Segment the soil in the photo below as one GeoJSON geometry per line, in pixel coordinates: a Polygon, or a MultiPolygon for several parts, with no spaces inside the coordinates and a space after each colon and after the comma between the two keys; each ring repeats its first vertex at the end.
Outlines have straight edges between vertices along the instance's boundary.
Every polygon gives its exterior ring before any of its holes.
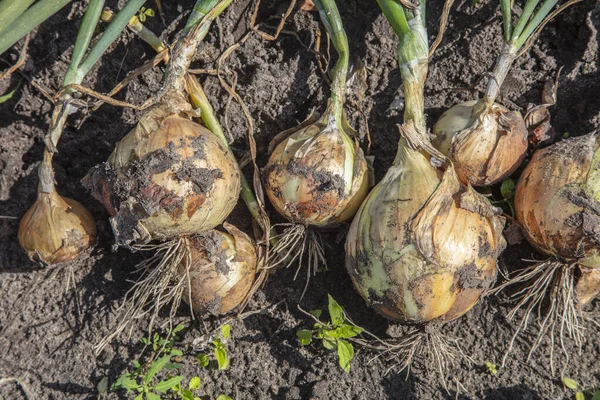
{"type": "MultiPolygon", "coordinates": [[[[59,192],[84,204],[98,220],[98,244],[74,264],[54,270],[40,268],[29,261],[17,242],[18,221],[36,198],[37,168],[42,156],[43,137],[51,118],[52,104],[30,81],[54,94],[64,76],[84,7],[76,1],[56,14],[33,34],[23,71],[0,83],[0,94],[18,87],[14,97],[0,106],[0,378],[17,377],[33,399],[97,399],[96,385],[106,376],[112,384],[142,352],[140,341],[149,320],[137,321],[130,339],[122,338],[97,356],[93,347],[115,326],[115,311],[135,278],[134,266],[149,254],[112,249],[114,239],[105,209],[88,194],[79,181],[92,167],[106,160],[115,144],[132,128],[142,113],[105,104],[96,112],[71,116],[54,161],[59,192]],[[69,267],[74,277],[68,288],[69,267]]],[[[504,367],[500,364],[517,322],[505,319],[511,305],[505,295],[487,297],[465,316],[442,327],[444,333],[458,337],[473,363],[464,363],[448,378],[449,392],[445,391],[437,378],[418,365],[409,374],[387,373],[388,363],[359,346],[350,373],[343,373],[334,354],[315,344],[301,348],[295,332],[313,324],[298,308],[298,301],[307,310],[326,307],[328,293],[340,302],[356,323],[383,338],[395,333],[395,326],[373,312],[355,291],[343,265],[343,241],[347,226],[322,233],[329,267],[312,278],[306,296],[299,301],[304,285],[303,274],[294,282],[294,269],[278,270],[247,308],[262,311],[232,323],[232,338],[227,345],[232,366],[222,373],[212,365],[201,370],[191,357],[184,357],[183,375],[201,377],[205,399],[224,393],[239,399],[571,399],[575,393],[562,387],[560,376],[570,376],[586,389],[600,387],[599,334],[590,321],[581,353],[571,341],[564,343],[570,358],[567,369],[550,370],[548,339],[527,362],[528,346],[534,330],[519,338],[504,367]],[[484,365],[487,360],[498,365],[498,374],[492,375],[484,365]]],[[[600,127],[600,77],[598,53],[600,4],[587,0],[568,9],[545,28],[534,47],[518,59],[502,89],[501,103],[510,108],[524,110],[528,103],[539,103],[544,83],[562,68],[557,103],[551,110],[553,125],[558,135],[580,136],[600,127]]],[[[254,119],[260,166],[265,166],[269,141],[280,132],[303,121],[314,107],[322,112],[329,91],[314,55],[299,42],[312,46],[318,15],[295,9],[278,41],[267,41],[255,33],[225,61],[225,68],[238,74],[237,89],[254,119]]],[[[357,90],[349,96],[352,103],[361,107],[368,119],[377,180],[381,177],[394,158],[402,107],[401,83],[395,55],[396,38],[374,2],[338,1],[353,53],[367,68],[365,99],[361,102],[357,90]]],[[[431,61],[426,89],[426,110],[430,126],[449,105],[480,96],[501,44],[501,25],[495,0],[460,1],[453,6],[447,33],[431,61]]],[[[85,85],[105,94],[129,72],[154,56],[150,47],[126,31],[85,80],[85,85]]],[[[253,1],[239,0],[215,24],[197,54],[194,68],[214,68],[217,57],[247,32],[253,1]]],[[[243,112],[212,75],[200,77],[239,157],[248,152],[243,112]]],[[[163,66],[146,73],[117,95],[117,99],[140,105],[161,87],[163,66]]],[[[204,329],[218,327],[219,320],[191,321],[183,304],[175,321],[187,324],[179,347],[196,352],[206,340],[204,329]]],[[[288,6],[288,1],[263,0],[257,19],[271,33],[288,6]]],[[[524,243],[509,247],[501,258],[502,267],[511,270],[527,265],[522,259],[542,258],[524,243]]],[[[193,1],[163,2],[165,23],[176,21],[181,11],[190,9],[193,1]]],[[[13,380],[0,383],[0,399],[26,399],[25,392],[13,380]]],[[[250,234],[253,227],[241,201],[228,220],[250,234]]],[[[437,33],[442,1],[428,3],[428,27],[431,38],[437,33]]],[[[365,134],[365,121],[356,107],[348,106],[350,122],[361,134],[365,134]]],[[[600,300],[587,308],[587,317],[600,321],[600,300]]],[[[165,28],[157,16],[146,24],[157,33],[165,28]]],[[[15,62],[20,45],[1,56],[9,63],[15,62]]],[[[103,396],[108,399],[127,398],[122,391],[103,396]]],[[[178,27],[168,29],[167,39],[171,41],[178,27]]],[[[107,1],[107,5],[116,10],[118,1],[107,1]]],[[[557,366],[566,360],[555,354],[557,366]]]]}

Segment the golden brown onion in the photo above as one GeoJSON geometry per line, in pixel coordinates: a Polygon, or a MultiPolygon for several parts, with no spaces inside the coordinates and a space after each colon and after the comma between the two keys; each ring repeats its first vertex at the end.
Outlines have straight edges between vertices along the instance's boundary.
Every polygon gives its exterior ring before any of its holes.
{"type": "Polygon", "coordinates": [[[93,217],[84,206],[74,200],[61,197],[55,190],[47,194],[38,189],[38,197],[36,201],[26,213],[21,220],[18,231],[19,242],[32,261],[39,262],[50,265],[74,259],[91,245],[96,239],[96,227],[93,217]]]}
{"type": "Polygon", "coordinates": [[[222,223],[236,204],[240,191],[240,173],[233,155],[227,147],[222,144],[218,138],[204,127],[178,114],[171,114],[167,107],[159,106],[146,114],[134,129],[119,142],[107,162],[94,168],[84,179],[84,183],[92,192],[93,196],[103,203],[112,217],[111,221],[117,244],[145,243],[153,239],[166,240],[182,235],[195,234],[207,231],[222,223]]]}
{"type": "Polygon", "coordinates": [[[581,267],[600,268],[600,185],[598,178],[600,157],[598,133],[592,133],[584,136],[563,140],[553,145],[535,152],[517,183],[515,195],[515,209],[517,219],[524,229],[528,239],[537,249],[546,254],[570,260],[576,260],[581,267]]]}
{"type": "MultiPolygon", "coordinates": [[[[216,230],[200,235],[189,237],[191,264],[189,268],[190,288],[184,292],[183,299],[192,306],[193,312],[200,315],[207,313],[214,315],[221,315],[229,312],[241,304],[252,287],[257,267],[257,254],[253,243],[247,235],[230,224],[225,223],[224,226],[229,234],[216,230]]],[[[179,267],[180,274],[185,270],[185,264],[181,263],[179,267]]]]}
{"type": "Polygon", "coordinates": [[[344,131],[335,120],[326,113],[320,120],[293,133],[277,145],[270,158],[265,171],[265,183],[267,194],[277,211],[291,221],[306,225],[323,226],[333,223],[346,221],[353,216],[367,193],[368,185],[367,164],[362,150],[344,131]]]}
{"type": "Polygon", "coordinates": [[[453,160],[458,175],[462,182],[469,183],[474,186],[487,186],[502,181],[515,171],[524,159],[528,144],[528,132],[521,114],[494,103],[486,110],[484,101],[469,101],[455,105],[444,113],[433,127],[433,131],[435,135],[434,144],[440,151],[453,160]]]}
{"type": "Polygon", "coordinates": [[[451,166],[443,170],[432,166],[429,155],[422,150],[415,150],[405,137],[410,137],[410,126],[403,125],[403,133],[396,160],[383,179],[369,194],[353,220],[346,243],[346,266],[358,291],[375,310],[393,321],[425,322],[437,319],[447,321],[457,318],[472,308],[495,281],[497,266],[496,258],[505,245],[501,232],[504,222],[486,200],[469,186],[462,185],[451,166]]]}

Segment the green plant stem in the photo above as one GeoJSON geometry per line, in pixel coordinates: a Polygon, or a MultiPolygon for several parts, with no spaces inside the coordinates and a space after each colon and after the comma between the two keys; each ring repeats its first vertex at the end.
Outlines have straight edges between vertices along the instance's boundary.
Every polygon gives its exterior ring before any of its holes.
{"type": "MultiPolygon", "coordinates": [[[[226,147],[230,149],[229,143],[209,101],[200,83],[195,78],[189,78],[187,81],[188,94],[193,106],[201,111],[201,117],[204,124],[211,132],[217,136],[226,147]]],[[[257,221],[263,230],[265,229],[260,222],[261,211],[251,186],[242,172],[238,163],[239,172],[241,179],[241,196],[254,219],[257,221]]],[[[276,231],[271,227],[271,244],[276,245],[276,231]]]]}
{"type": "MultiPolygon", "coordinates": [[[[527,1],[519,18],[512,34],[507,41],[514,40],[520,37],[520,36],[529,20],[539,1],[540,0],[527,0],[527,1]]],[[[503,17],[504,19],[504,12],[503,17]]]]}
{"type": "Polygon", "coordinates": [[[2,0],[0,3],[0,35],[4,29],[11,24],[20,17],[23,13],[35,0],[2,0]]]}
{"type": "Polygon", "coordinates": [[[512,34],[512,23],[511,0],[500,0],[500,5],[502,14],[504,35],[505,42],[509,42],[511,38],[512,34]]]}
{"type": "Polygon", "coordinates": [[[400,72],[402,76],[405,106],[404,117],[404,122],[413,121],[420,132],[426,132],[426,126],[424,110],[424,88],[428,67],[428,55],[429,51],[426,28],[423,17],[422,4],[412,11],[413,18],[406,20],[406,9],[396,0],[378,0],[379,6],[399,37],[398,56],[400,72]]]}
{"type": "Polygon", "coordinates": [[[40,0],[20,15],[16,20],[6,27],[0,35],[0,54],[4,53],[5,51],[26,35],[37,26],[46,20],[68,4],[72,0],[40,0]]]}
{"type": "MultiPolygon", "coordinates": [[[[172,112],[177,112],[182,111],[179,106],[186,103],[181,94],[185,93],[185,77],[196,51],[197,46],[204,38],[213,21],[228,7],[232,0],[221,0],[201,18],[190,25],[190,28],[187,34],[183,34],[176,43],[172,52],[172,58],[168,65],[165,82],[161,91],[156,98],[169,105],[172,112]],[[194,29],[197,29],[191,38],[194,29]]],[[[195,4],[202,10],[206,10],[210,5],[214,5],[215,0],[200,0],[195,4]]]]}
{"type": "Polygon", "coordinates": [[[73,83],[80,83],[91,69],[103,55],[111,44],[115,41],[117,37],[127,25],[129,21],[136,13],[145,2],[147,0],[129,0],[122,10],[118,12],[98,41],[93,47],[86,58],[84,62],[79,65],[77,73],[78,82],[73,83]]]}
{"type": "Polygon", "coordinates": [[[410,28],[404,11],[404,7],[397,1],[393,0],[376,0],[383,13],[390,24],[399,38],[403,38],[405,35],[410,33],[410,28]]]}
{"type": "Polygon", "coordinates": [[[136,18],[133,18],[136,20],[134,22],[130,22],[128,26],[135,33],[143,40],[151,46],[152,46],[157,53],[159,53],[166,49],[166,47],[162,40],[153,32],[149,29],[144,26],[143,23],[136,18]]]}
{"type": "Polygon", "coordinates": [[[104,6],[105,0],[91,0],[87,8],[81,23],[69,66],[63,81],[63,87],[73,83],[81,83],[81,80],[78,80],[77,74],[78,68],[88,48],[95,31],[98,22],[104,6]]]}
{"type": "Polygon", "coordinates": [[[219,0],[197,0],[192,12],[188,18],[186,25],[183,30],[183,34],[186,34],[206,16],[219,2],[219,0]]]}
{"type": "Polygon", "coordinates": [[[344,30],[341,18],[337,7],[334,0],[313,0],[318,9],[322,20],[329,34],[338,54],[338,60],[333,70],[333,81],[331,87],[330,103],[332,108],[332,113],[337,123],[341,126],[343,119],[343,107],[347,76],[349,61],[349,49],[347,36],[344,30]]]}
{"type": "Polygon", "coordinates": [[[520,49],[527,40],[536,29],[544,20],[558,2],[558,0],[546,0],[540,7],[531,20],[527,25],[521,35],[517,38],[512,39],[512,45],[516,50],[520,49]]]}

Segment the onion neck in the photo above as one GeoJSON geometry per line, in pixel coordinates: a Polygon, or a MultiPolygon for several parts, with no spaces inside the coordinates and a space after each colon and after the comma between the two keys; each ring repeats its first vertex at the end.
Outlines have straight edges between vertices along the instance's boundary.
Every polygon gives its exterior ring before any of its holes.
{"type": "Polygon", "coordinates": [[[404,122],[412,121],[419,132],[426,133],[426,125],[424,109],[424,89],[428,68],[428,52],[429,52],[426,29],[424,25],[417,9],[413,18],[407,22],[410,27],[410,31],[400,36],[400,43],[398,49],[399,68],[402,77],[405,107],[404,114],[404,122]]]}
{"type": "Polygon", "coordinates": [[[513,46],[507,43],[505,43],[495,65],[493,72],[489,78],[485,96],[484,97],[484,101],[488,109],[490,108],[499,95],[501,87],[516,58],[517,49],[513,46]]]}

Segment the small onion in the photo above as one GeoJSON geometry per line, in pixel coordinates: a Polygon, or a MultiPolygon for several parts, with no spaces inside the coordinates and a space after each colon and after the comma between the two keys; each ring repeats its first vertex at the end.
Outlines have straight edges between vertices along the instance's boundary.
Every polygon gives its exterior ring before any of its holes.
{"type": "Polygon", "coordinates": [[[429,155],[413,146],[408,139],[411,125],[405,125],[396,160],[383,179],[369,194],[353,220],[346,243],[346,267],[359,293],[374,309],[387,318],[395,321],[421,323],[435,320],[450,321],[462,315],[475,305],[496,280],[497,256],[505,245],[501,232],[504,222],[486,200],[469,186],[461,185],[451,165],[444,171],[433,166],[429,155]]]}
{"type": "Polygon", "coordinates": [[[433,143],[440,151],[453,160],[458,175],[462,182],[469,183],[474,186],[487,186],[502,181],[514,172],[522,162],[526,154],[528,143],[528,133],[524,120],[520,113],[511,111],[494,102],[488,109],[484,101],[469,101],[455,105],[444,113],[433,127],[433,132],[435,136],[433,143]]]}
{"type": "Polygon", "coordinates": [[[596,132],[584,136],[563,140],[553,145],[535,152],[516,185],[515,200],[516,218],[522,226],[530,243],[540,251],[548,255],[568,260],[576,260],[580,266],[591,268],[600,268],[600,142],[596,132]]]}
{"type": "Polygon", "coordinates": [[[205,128],[180,114],[172,114],[166,106],[162,105],[147,113],[133,130],[120,141],[106,163],[96,167],[84,179],[84,183],[92,192],[93,196],[102,202],[111,215],[111,221],[117,244],[146,243],[154,239],[165,240],[184,235],[201,233],[212,229],[224,220],[236,204],[241,188],[240,173],[232,153],[217,137],[205,128]]]}
{"type": "Polygon", "coordinates": [[[56,191],[45,193],[39,190],[37,199],[23,217],[19,225],[18,234],[19,243],[26,252],[31,260],[48,265],[53,265],[58,263],[75,259],[95,241],[96,235],[96,227],[93,217],[86,208],[77,201],[60,196],[56,191]]]}
{"type": "Polygon", "coordinates": [[[348,220],[353,216],[366,195],[368,188],[368,168],[362,149],[353,141],[339,124],[326,112],[325,116],[318,121],[294,132],[277,145],[270,157],[265,172],[265,184],[267,193],[276,210],[292,222],[306,225],[323,226],[348,220]]]}
{"type": "MultiPolygon", "coordinates": [[[[252,286],[257,268],[257,255],[253,242],[246,234],[226,222],[224,226],[229,234],[216,230],[212,230],[205,234],[189,237],[190,247],[191,264],[188,270],[190,279],[189,296],[187,290],[182,297],[184,301],[191,304],[194,313],[201,315],[207,313],[218,316],[229,312],[241,304],[246,297],[252,286]]],[[[179,267],[180,274],[185,271],[186,266],[183,262],[179,267]]]]}

